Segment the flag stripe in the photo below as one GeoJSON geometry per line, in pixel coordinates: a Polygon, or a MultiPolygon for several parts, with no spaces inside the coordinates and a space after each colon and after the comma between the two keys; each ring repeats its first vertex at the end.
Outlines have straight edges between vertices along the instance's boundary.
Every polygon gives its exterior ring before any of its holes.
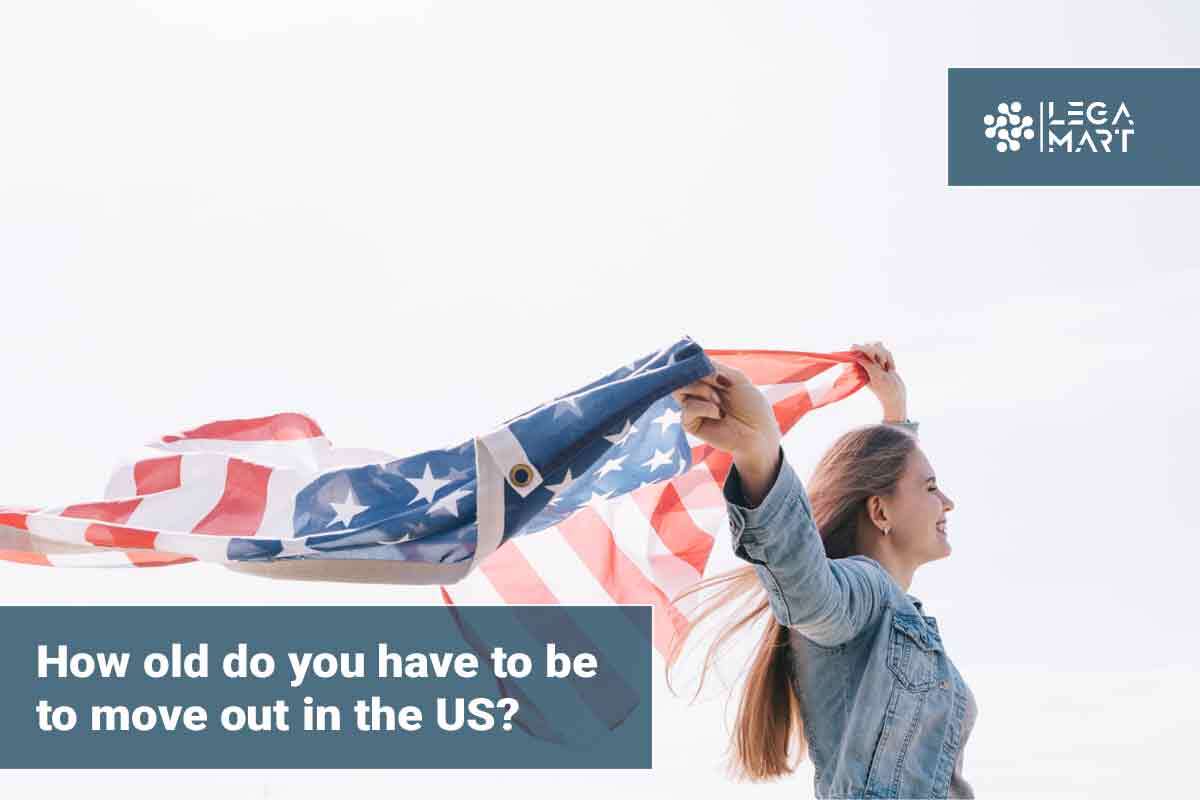
{"type": "Polygon", "coordinates": [[[529,564],[539,566],[536,573],[539,580],[558,601],[584,605],[611,605],[611,598],[557,528],[514,538],[506,546],[513,545],[520,549],[529,564]]]}
{"type": "Polygon", "coordinates": [[[130,524],[143,528],[183,532],[194,530],[205,517],[209,515],[225,493],[224,482],[218,478],[225,475],[229,458],[223,455],[195,453],[180,456],[180,485],[174,489],[143,496],[137,508],[128,520],[130,524]]]}
{"type": "MultiPolygon", "coordinates": [[[[454,602],[469,604],[486,605],[501,605],[505,604],[503,597],[498,593],[491,581],[482,570],[483,564],[478,569],[473,571],[454,584],[445,585],[441,586],[442,596],[452,597],[454,602]]],[[[498,548],[496,552],[504,549],[506,544],[498,548]]]]}
{"type": "Polygon", "coordinates": [[[536,569],[532,566],[519,548],[513,545],[514,540],[510,540],[501,546],[479,565],[479,569],[487,578],[505,603],[555,604],[557,600],[540,578],[536,569]]]}
{"type": "Polygon", "coordinates": [[[558,524],[566,540],[609,594],[615,604],[652,604],[654,648],[664,654],[668,652],[675,634],[686,624],[679,611],[669,601],[660,588],[653,584],[617,546],[607,525],[594,510],[585,508],[558,524]]]}
{"type": "Polygon", "coordinates": [[[689,565],[697,576],[702,574],[713,544],[713,536],[698,526],[683,506],[674,482],[661,486],[646,487],[657,489],[658,500],[654,500],[643,490],[632,492],[632,499],[649,523],[657,538],[673,556],[689,565]]]}
{"type": "Polygon", "coordinates": [[[85,539],[88,543],[98,546],[109,547],[125,547],[153,549],[157,535],[155,531],[111,526],[100,523],[93,523],[86,528],[85,539]]]}
{"type": "Polygon", "coordinates": [[[179,487],[181,483],[181,455],[176,455],[139,461],[133,466],[134,483],[137,495],[145,495],[165,491],[179,487]]]}
{"type": "Polygon", "coordinates": [[[235,441],[274,441],[315,438],[324,435],[318,424],[308,416],[296,413],[281,413],[263,417],[243,419],[215,421],[177,434],[160,437],[162,443],[171,443],[189,439],[209,439],[235,441]]]}
{"type": "Polygon", "coordinates": [[[268,480],[272,469],[236,458],[230,458],[228,464],[225,491],[215,507],[192,529],[193,533],[229,536],[253,536],[258,530],[265,512],[268,480]]]}

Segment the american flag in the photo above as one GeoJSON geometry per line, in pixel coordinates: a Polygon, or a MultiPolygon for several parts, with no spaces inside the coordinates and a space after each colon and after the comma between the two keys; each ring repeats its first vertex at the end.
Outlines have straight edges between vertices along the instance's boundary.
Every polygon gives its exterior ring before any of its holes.
{"type": "Polygon", "coordinates": [[[0,541],[17,542],[21,549],[0,549],[0,560],[61,567],[163,566],[194,562],[279,564],[318,560],[387,561],[390,582],[440,585],[445,604],[651,604],[655,650],[665,656],[684,619],[672,596],[705,576],[715,544],[728,541],[729,527],[721,488],[733,458],[682,431],[680,407],[669,393],[713,372],[712,359],[741,370],[768,396],[784,434],[808,411],[847,397],[869,381],[853,352],[816,353],[772,350],[705,350],[687,336],[461,444],[401,458],[382,451],[334,448],[314,419],[297,412],[213,422],[147,443],[165,454],[123,463],[112,473],[102,500],[45,508],[0,506],[0,541]],[[38,539],[70,546],[80,552],[39,552],[38,539]]]}

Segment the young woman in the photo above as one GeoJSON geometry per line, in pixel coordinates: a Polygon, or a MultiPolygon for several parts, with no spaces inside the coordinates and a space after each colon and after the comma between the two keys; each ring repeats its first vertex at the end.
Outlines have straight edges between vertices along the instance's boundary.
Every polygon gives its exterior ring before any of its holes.
{"type": "Polygon", "coordinates": [[[818,463],[807,493],[782,451],[780,430],[768,400],[740,371],[718,364],[716,373],[676,391],[686,431],[731,454],[734,461],[724,486],[735,554],[749,565],[695,584],[683,596],[714,585],[727,584],[676,642],[667,667],[675,665],[688,634],[705,618],[738,597],[752,592],[760,598],[749,613],[724,627],[707,654],[704,673],[723,641],[770,610],[772,616],[757,649],[741,700],[733,740],[737,777],[765,781],[795,771],[787,760],[794,733],[799,754],[806,748],[814,764],[816,797],[921,798],[974,798],[972,787],[962,776],[963,750],[977,713],[973,695],[948,656],[934,617],[925,614],[920,600],[907,593],[917,566],[950,555],[945,516],[955,505],[939,488],[933,469],[916,440],[916,424],[907,419],[905,388],[889,351],[879,342],[854,348],[884,409],[884,424],[861,427],[841,436],[818,463]]]}

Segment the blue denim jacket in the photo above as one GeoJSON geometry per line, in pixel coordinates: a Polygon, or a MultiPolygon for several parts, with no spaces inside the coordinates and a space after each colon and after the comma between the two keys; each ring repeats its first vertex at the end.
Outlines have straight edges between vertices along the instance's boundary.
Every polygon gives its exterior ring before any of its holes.
{"type": "Polygon", "coordinates": [[[813,518],[808,494],[781,450],[780,471],[764,500],[754,508],[747,507],[735,465],[723,485],[736,556],[753,564],[765,588],[774,617],[789,629],[793,687],[801,701],[803,723],[813,766],[816,797],[846,798],[926,798],[975,797],[970,786],[961,776],[962,750],[976,714],[973,696],[946,653],[935,618],[924,614],[921,601],[905,592],[878,562],[864,554],[829,560],[813,518]]]}

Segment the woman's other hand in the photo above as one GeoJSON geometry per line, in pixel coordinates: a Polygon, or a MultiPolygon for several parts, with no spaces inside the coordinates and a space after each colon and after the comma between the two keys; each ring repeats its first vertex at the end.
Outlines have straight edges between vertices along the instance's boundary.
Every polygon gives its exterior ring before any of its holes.
{"type": "Polygon", "coordinates": [[[895,359],[887,348],[879,341],[863,345],[855,344],[850,349],[862,355],[857,361],[868,372],[869,380],[868,388],[876,395],[883,409],[884,421],[889,422],[903,421],[907,419],[907,406],[906,387],[896,368],[895,359]]]}
{"type": "Polygon", "coordinates": [[[671,393],[682,408],[682,425],[686,431],[719,449],[730,453],[740,478],[742,494],[749,507],[756,507],[765,498],[774,482],[781,464],[781,432],[771,404],[765,396],[741,371],[714,361],[716,372],[671,393]]]}

